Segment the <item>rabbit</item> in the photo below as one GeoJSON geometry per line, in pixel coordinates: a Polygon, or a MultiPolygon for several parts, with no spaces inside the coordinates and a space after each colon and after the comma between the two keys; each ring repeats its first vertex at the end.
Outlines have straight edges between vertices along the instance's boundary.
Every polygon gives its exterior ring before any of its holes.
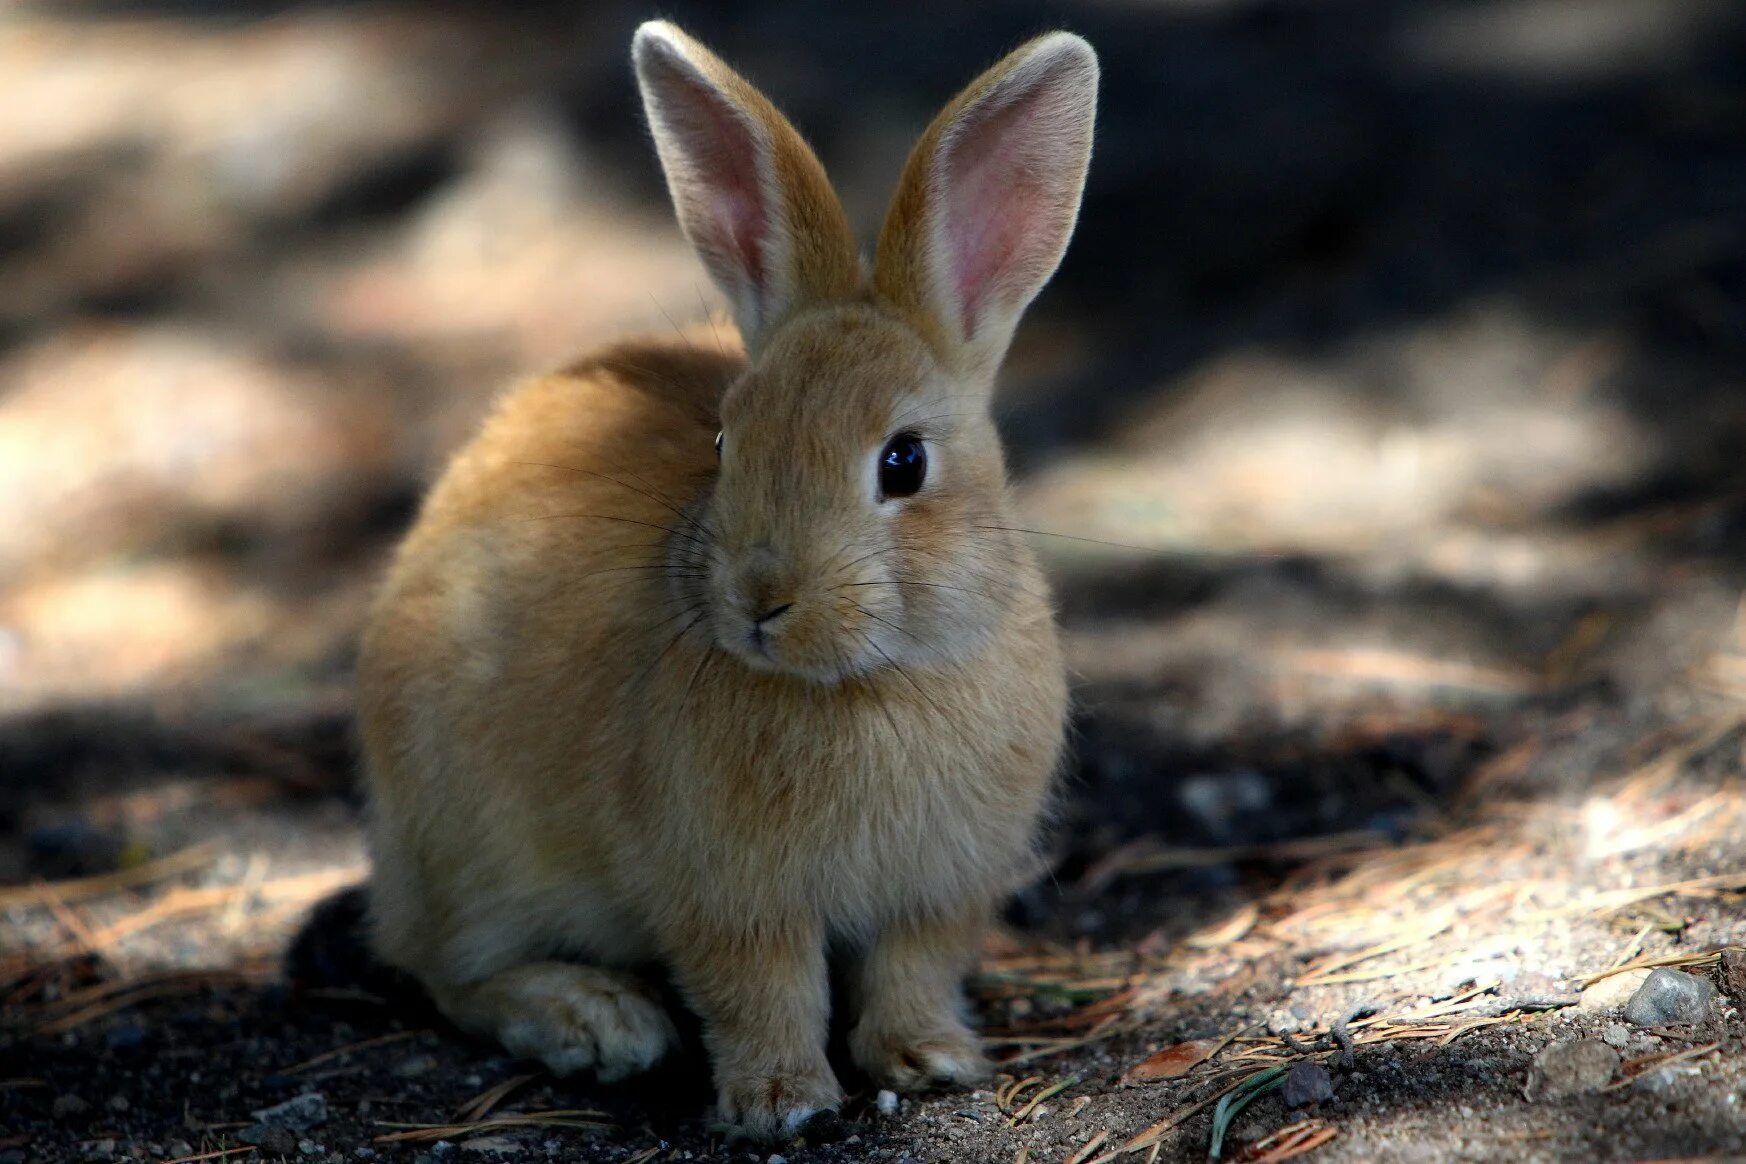
{"type": "Polygon", "coordinates": [[[989,397],[1019,316],[1057,268],[1076,220],[1091,149],[1098,61],[1083,39],[1056,31],[1025,44],[974,81],[929,125],[909,159],[871,261],[864,265],[840,203],[809,146],[759,92],[676,26],[651,21],[634,33],[634,69],[680,227],[728,303],[739,342],[705,332],[618,344],[510,391],[433,488],[393,561],[362,640],[357,681],[373,867],[369,927],[374,953],[419,981],[449,1020],[561,1075],[589,1069],[606,1082],[649,1068],[676,1046],[675,1025],[648,975],[658,972],[700,1020],[722,1120],[744,1137],[780,1141],[845,1098],[827,1055],[830,958],[842,959],[852,1061],[880,1086],[906,1090],[975,1082],[989,1071],[962,992],[994,910],[1038,868],[1037,833],[1062,762],[1068,694],[1048,589],[1010,506],[989,397]]]}

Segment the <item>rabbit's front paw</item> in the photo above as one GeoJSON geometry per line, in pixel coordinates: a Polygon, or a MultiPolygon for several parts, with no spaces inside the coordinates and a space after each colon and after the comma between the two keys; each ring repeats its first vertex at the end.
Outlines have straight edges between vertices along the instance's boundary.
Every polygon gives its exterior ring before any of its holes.
{"type": "Polygon", "coordinates": [[[754,1073],[723,1082],[718,1099],[718,1113],[735,1136],[766,1142],[779,1142],[793,1138],[807,1121],[821,1112],[835,1109],[842,1101],[843,1091],[828,1066],[821,1064],[809,1070],[754,1073]]]}
{"type": "Polygon", "coordinates": [[[849,1043],[856,1063],[877,1082],[898,1091],[915,1091],[942,1084],[974,1084],[989,1076],[991,1068],[981,1049],[980,1041],[970,1029],[957,1022],[924,1031],[882,1030],[863,1021],[851,1034],[849,1043]]]}
{"type": "Polygon", "coordinates": [[[678,1039],[667,1011],[634,980],[610,971],[580,965],[541,963],[506,972],[495,983],[496,1033],[506,1049],[517,1056],[538,1060],[559,1077],[592,1068],[602,1081],[611,1082],[652,1067],[678,1039]]]}

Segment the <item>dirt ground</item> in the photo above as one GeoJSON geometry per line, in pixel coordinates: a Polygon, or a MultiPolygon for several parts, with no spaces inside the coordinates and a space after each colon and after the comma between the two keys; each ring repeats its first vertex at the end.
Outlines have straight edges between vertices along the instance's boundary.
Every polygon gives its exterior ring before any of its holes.
{"type": "MultiPolygon", "coordinates": [[[[1100,47],[1106,81],[1094,175],[1074,251],[1019,337],[1000,406],[1022,509],[1054,578],[1076,683],[1075,747],[1048,877],[1018,897],[971,985],[1001,1076],[987,1088],[887,1102],[859,1083],[842,1119],[777,1152],[788,1161],[1185,1161],[1205,1158],[1220,1124],[1224,1160],[1746,1160],[1746,797],[1746,17],[1732,0],[1261,0],[833,6],[772,2],[662,5],[757,78],[810,135],[869,230],[913,132],[974,68],[1033,30],[1064,23],[1100,47]],[[1686,1022],[1632,1021],[1623,1006],[1649,966],[1675,967],[1719,988],[1686,1022]],[[1591,1074],[1573,1083],[1552,1048],[1583,1040],[1591,1074]]],[[[709,1078],[696,1044],[657,1075],[614,1088],[548,1078],[444,1027],[403,984],[359,964],[344,890],[365,877],[348,723],[350,659],[372,583],[425,485],[504,383],[615,335],[696,321],[717,302],[671,226],[623,57],[638,6],[73,0],[0,12],[0,358],[0,1162],[152,1159],[768,1161],[773,1150],[727,1144],[708,1124],[709,1078]],[[252,1114],[311,1093],[308,1127],[252,1114]]]]}

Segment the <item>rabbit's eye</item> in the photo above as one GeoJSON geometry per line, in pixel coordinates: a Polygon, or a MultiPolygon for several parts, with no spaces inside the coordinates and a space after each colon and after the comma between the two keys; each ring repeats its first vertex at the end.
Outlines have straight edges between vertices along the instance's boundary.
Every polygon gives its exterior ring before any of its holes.
{"type": "Polygon", "coordinates": [[[714,450],[718,461],[722,454],[724,438],[724,432],[719,430],[714,439],[714,450]]]}
{"type": "Polygon", "coordinates": [[[913,495],[919,491],[926,477],[927,463],[926,448],[921,438],[912,433],[901,433],[890,440],[880,455],[879,466],[879,479],[882,498],[905,497],[913,495]]]}

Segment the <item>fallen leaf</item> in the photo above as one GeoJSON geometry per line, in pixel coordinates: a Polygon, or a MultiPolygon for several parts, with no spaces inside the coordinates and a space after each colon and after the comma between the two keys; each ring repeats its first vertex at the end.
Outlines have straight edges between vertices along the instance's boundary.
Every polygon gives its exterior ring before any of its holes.
{"type": "Polygon", "coordinates": [[[1205,1060],[1221,1045],[1221,1039],[1203,1039],[1183,1042],[1160,1050],[1134,1066],[1124,1076],[1124,1082],[1146,1082],[1180,1077],[1205,1060]]]}

